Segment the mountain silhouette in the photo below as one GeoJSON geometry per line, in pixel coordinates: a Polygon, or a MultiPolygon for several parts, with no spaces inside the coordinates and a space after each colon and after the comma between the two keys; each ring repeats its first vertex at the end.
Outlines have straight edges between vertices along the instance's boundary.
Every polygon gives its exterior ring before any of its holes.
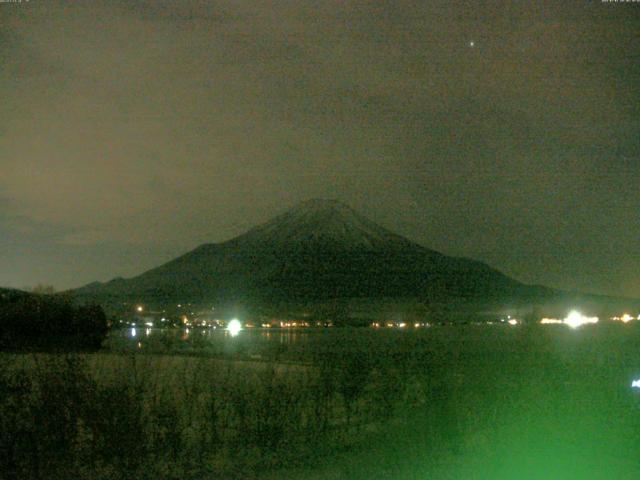
{"type": "Polygon", "coordinates": [[[223,243],[205,244],[167,263],[129,279],[118,278],[106,283],[93,283],[74,291],[78,297],[95,301],[114,303],[130,300],[163,303],[186,301],[201,302],[222,302],[227,301],[265,304],[311,300],[318,301],[341,298],[417,298],[423,301],[444,301],[451,298],[475,299],[502,298],[523,294],[543,287],[528,287],[481,262],[444,255],[413,242],[378,225],[339,201],[315,199],[303,202],[273,219],[223,243]]]}

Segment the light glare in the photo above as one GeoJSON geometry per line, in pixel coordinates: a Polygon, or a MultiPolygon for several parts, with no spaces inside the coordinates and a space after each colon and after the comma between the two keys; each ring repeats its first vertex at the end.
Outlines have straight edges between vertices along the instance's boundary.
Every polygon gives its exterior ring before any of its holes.
{"type": "Polygon", "coordinates": [[[587,317],[576,311],[571,311],[568,316],[564,319],[564,323],[574,329],[582,325],[590,323],[594,324],[598,322],[598,317],[587,317]]]}
{"type": "Polygon", "coordinates": [[[235,336],[238,335],[242,328],[242,327],[241,323],[236,319],[234,319],[229,322],[227,329],[231,336],[235,336]]]}

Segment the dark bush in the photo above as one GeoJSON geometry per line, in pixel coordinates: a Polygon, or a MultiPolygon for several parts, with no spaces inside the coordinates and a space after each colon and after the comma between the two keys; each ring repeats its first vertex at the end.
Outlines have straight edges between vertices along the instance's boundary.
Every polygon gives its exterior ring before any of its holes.
{"type": "Polygon", "coordinates": [[[37,348],[80,349],[98,349],[105,338],[108,330],[106,317],[101,307],[96,305],[76,306],[68,298],[60,296],[24,295],[3,300],[0,304],[0,347],[6,349],[37,348]]]}

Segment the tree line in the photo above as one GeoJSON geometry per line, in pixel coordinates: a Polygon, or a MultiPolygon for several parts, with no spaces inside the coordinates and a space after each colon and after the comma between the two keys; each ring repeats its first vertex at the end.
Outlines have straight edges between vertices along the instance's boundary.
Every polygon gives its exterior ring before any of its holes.
{"type": "Polygon", "coordinates": [[[108,323],[104,312],[99,305],[75,305],[70,297],[59,295],[47,295],[21,293],[0,296],[0,348],[5,349],[39,348],[54,349],[98,349],[105,338],[108,330],[108,323]]]}

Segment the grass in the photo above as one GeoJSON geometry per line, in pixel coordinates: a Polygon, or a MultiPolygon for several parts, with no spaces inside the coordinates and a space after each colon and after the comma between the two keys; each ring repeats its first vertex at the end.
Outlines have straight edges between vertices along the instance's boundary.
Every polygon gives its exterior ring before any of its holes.
{"type": "Polygon", "coordinates": [[[600,325],[574,331],[564,327],[446,327],[410,332],[337,329],[273,349],[273,342],[247,342],[242,348],[226,352],[223,345],[201,345],[218,353],[208,357],[191,344],[184,355],[160,354],[162,343],[135,353],[121,348],[94,354],[1,354],[4,367],[0,373],[0,475],[4,478],[81,478],[102,479],[135,478],[318,478],[547,479],[640,478],[640,410],[636,393],[630,389],[631,380],[640,374],[640,331],[633,325],[600,325]]]}

